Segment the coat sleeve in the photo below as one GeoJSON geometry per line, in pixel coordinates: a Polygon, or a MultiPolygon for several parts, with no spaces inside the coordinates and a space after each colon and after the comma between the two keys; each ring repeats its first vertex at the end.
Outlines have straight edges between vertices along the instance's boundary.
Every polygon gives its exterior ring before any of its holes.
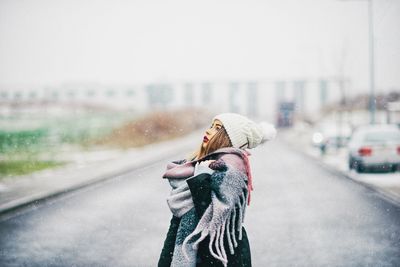
{"type": "Polygon", "coordinates": [[[211,179],[211,175],[207,173],[202,173],[198,175],[190,178],[186,180],[187,183],[191,192],[192,197],[194,206],[197,214],[199,218],[202,216],[209,205],[211,201],[211,187],[210,183],[211,179]]]}
{"type": "Polygon", "coordinates": [[[170,226],[162,249],[158,263],[158,267],[170,267],[172,260],[173,253],[178,229],[180,221],[180,218],[173,216],[170,222],[170,226]]]}

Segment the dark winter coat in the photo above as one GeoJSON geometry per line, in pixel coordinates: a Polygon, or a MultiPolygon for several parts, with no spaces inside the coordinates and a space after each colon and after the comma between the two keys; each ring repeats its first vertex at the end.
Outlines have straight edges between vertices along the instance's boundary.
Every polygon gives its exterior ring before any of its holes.
{"type": "MultiPolygon", "coordinates": [[[[209,205],[211,201],[211,175],[206,173],[202,173],[198,175],[186,180],[190,189],[196,213],[199,218],[202,216],[209,205]]],[[[227,246],[227,241],[225,236],[224,239],[224,245],[225,249],[228,253],[228,266],[231,267],[237,266],[244,267],[251,267],[251,256],[249,243],[246,231],[243,226],[242,231],[242,240],[237,240],[238,245],[234,250],[234,254],[231,255],[227,246]]],[[[173,216],[170,222],[170,226],[164,244],[158,264],[159,267],[169,267],[171,264],[177,233],[181,218],[173,216]]],[[[213,266],[223,267],[223,263],[212,256],[209,251],[209,237],[200,242],[197,254],[197,262],[196,266],[200,267],[213,266]]]]}

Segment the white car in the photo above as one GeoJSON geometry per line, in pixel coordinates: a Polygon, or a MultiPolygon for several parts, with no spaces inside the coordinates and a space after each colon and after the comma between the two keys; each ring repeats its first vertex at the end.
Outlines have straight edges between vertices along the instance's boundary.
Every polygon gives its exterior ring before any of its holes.
{"type": "Polygon", "coordinates": [[[395,171],[400,167],[400,128],[396,125],[368,125],[366,126],[362,126],[356,129],[352,136],[348,145],[349,151],[349,168],[354,169],[358,172],[362,172],[368,168],[380,168],[395,171]]]}
{"type": "Polygon", "coordinates": [[[332,123],[322,123],[316,126],[312,138],[312,145],[319,148],[324,151],[329,148],[335,148],[342,147],[346,146],[351,135],[351,129],[350,125],[345,123],[339,124],[330,122],[332,123]]]}

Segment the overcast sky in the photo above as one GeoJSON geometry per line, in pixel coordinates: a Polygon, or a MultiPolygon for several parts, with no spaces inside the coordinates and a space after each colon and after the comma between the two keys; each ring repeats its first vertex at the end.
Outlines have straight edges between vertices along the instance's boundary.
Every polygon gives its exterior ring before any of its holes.
{"type": "MultiPolygon", "coordinates": [[[[3,86],[19,84],[36,85],[56,84],[70,82],[128,83],[160,81],[229,79],[271,79],[334,76],[339,74],[341,70],[352,79],[352,91],[368,90],[368,24],[367,1],[311,0],[240,0],[172,0],[114,1],[66,0],[0,0],[0,82],[3,86]]],[[[376,59],[376,82],[379,89],[400,88],[400,0],[374,0],[376,59]]]]}

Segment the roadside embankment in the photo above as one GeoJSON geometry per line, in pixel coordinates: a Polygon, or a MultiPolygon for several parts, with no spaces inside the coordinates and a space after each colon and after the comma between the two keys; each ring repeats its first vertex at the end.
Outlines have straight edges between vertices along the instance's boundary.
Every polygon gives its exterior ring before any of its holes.
{"type": "Polygon", "coordinates": [[[4,213],[41,200],[55,196],[112,178],[137,168],[150,165],[155,162],[174,156],[184,157],[195,150],[200,145],[205,124],[208,120],[207,113],[200,111],[177,111],[169,113],[153,113],[131,122],[122,125],[101,138],[85,141],[85,148],[65,150],[53,155],[53,160],[57,162],[67,162],[63,166],[56,168],[51,168],[22,175],[15,175],[6,177],[0,180],[0,213],[4,213]]]}

